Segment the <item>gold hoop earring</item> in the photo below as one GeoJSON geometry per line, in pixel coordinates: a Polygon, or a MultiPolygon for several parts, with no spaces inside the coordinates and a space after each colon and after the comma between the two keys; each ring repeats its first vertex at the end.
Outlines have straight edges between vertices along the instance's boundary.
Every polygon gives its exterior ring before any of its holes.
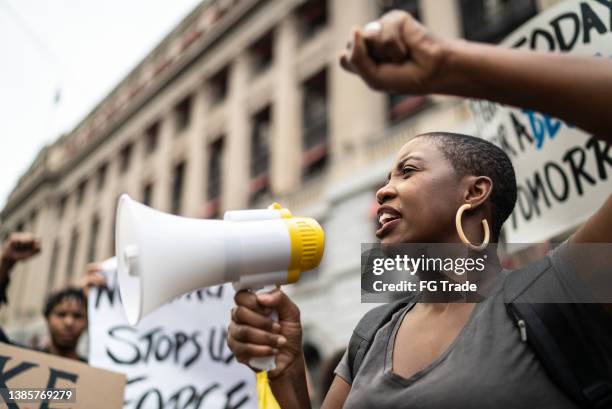
{"type": "Polygon", "coordinates": [[[483,219],[482,222],[484,233],[484,238],[482,243],[477,246],[471,243],[467,238],[462,228],[462,215],[465,210],[471,209],[471,204],[467,203],[461,206],[457,211],[455,220],[456,224],[456,229],[460,239],[465,244],[470,248],[477,251],[481,251],[485,249],[489,243],[490,235],[490,231],[488,223],[486,219],[483,219]]]}

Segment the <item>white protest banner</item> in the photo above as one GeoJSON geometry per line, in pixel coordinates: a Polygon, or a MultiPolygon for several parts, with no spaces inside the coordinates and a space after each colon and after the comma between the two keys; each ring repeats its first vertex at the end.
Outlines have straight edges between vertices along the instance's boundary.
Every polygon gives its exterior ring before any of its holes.
{"type": "Polygon", "coordinates": [[[128,379],[126,387],[124,408],[136,409],[187,408],[252,409],[257,408],[256,377],[250,369],[236,361],[226,344],[227,332],[234,292],[231,284],[199,290],[168,303],[147,316],[135,327],[129,326],[122,307],[116,281],[116,262],[112,259],[104,263],[104,270],[108,283],[108,288],[92,288],[89,297],[88,310],[89,320],[90,355],[89,361],[92,366],[125,373],[128,379]]]}
{"type": "MultiPolygon", "coordinates": [[[[604,143],[566,123],[541,113],[504,106],[484,101],[470,101],[469,105],[475,117],[479,136],[495,143],[503,149],[512,160],[516,172],[518,189],[518,201],[513,213],[505,225],[506,241],[516,243],[532,243],[548,239],[582,223],[601,205],[612,190],[612,154],[609,144],[604,143]]],[[[528,22],[509,36],[502,44],[506,47],[565,53],[606,58],[612,57],[612,3],[608,0],[588,0],[582,1],[568,0],[548,9],[528,22]]]]}

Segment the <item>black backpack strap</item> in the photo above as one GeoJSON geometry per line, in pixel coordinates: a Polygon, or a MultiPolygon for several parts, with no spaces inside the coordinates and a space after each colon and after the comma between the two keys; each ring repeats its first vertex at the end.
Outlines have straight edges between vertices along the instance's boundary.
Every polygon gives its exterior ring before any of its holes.
{"type": "Polygon", "coordinates": [[[612,382],[602,365],[599,355],[600,350],[593,345],[591,341],[593,334],[581,330],[584,325],[580,317],[585,316],[584,309],[588,309],[588,315],[603,314],[598,304],[570,304],[530,302],[526,291],[532,283],[551,268],[550,260],[546,258],[508,275],[504,285],[504,299],[509,312],[518,325],[526,330],[526,339],[538,357],[551,379],[578,404],[584,408],[612,408],[612,382]]]}
{"type": "Polygon", "coordinates": [[[353,332],[348,345],[348,361],[352,379],[354,378],[378,330],[388,322],[395,313],[410,303],[408,300],[401,300],[391,303],[382,305],[367,312],[357,325],[353,332]]]}

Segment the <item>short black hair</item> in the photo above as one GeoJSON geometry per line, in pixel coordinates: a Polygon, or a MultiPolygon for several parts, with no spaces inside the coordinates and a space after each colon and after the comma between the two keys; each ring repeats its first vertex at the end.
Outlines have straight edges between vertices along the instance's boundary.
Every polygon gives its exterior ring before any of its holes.
{"type": "Polygon", "coordinates": [[[86,305],[86,299],[82,289],[71,287],[66,288],[51,294],[48,298],[45,305],[43,312],[44,316],[48,318],[52,311],[54,307],[61,303],[67,299],[71,299],[81,303],[81,304],[86,305]]]}
{"type": "Polygon", "coordinates": [[[517,200],[517,189],[516,178],[513,166],[509,157],[503,150],[487,140],[477,137],[457,133],[445,132],[433,132],[416,135],[416,137],[423,137],[434,140],[437,146],[460,176],[471,175],[489,177],[493,183],[490,199],[493,205],[492,236],[496,241],[499,236],[502,225],[511,214],[517,200]]]}

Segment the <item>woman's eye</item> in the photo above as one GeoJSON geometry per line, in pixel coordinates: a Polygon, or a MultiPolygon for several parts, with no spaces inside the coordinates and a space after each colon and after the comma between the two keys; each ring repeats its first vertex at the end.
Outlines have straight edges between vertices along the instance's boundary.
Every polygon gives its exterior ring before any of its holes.
{"type": "Polygon", "coordinates": [[[405,176],[409,175],[414,172],[415,169],[411,168],[402,168],[401,173],[401,174],[405,176]]]}

